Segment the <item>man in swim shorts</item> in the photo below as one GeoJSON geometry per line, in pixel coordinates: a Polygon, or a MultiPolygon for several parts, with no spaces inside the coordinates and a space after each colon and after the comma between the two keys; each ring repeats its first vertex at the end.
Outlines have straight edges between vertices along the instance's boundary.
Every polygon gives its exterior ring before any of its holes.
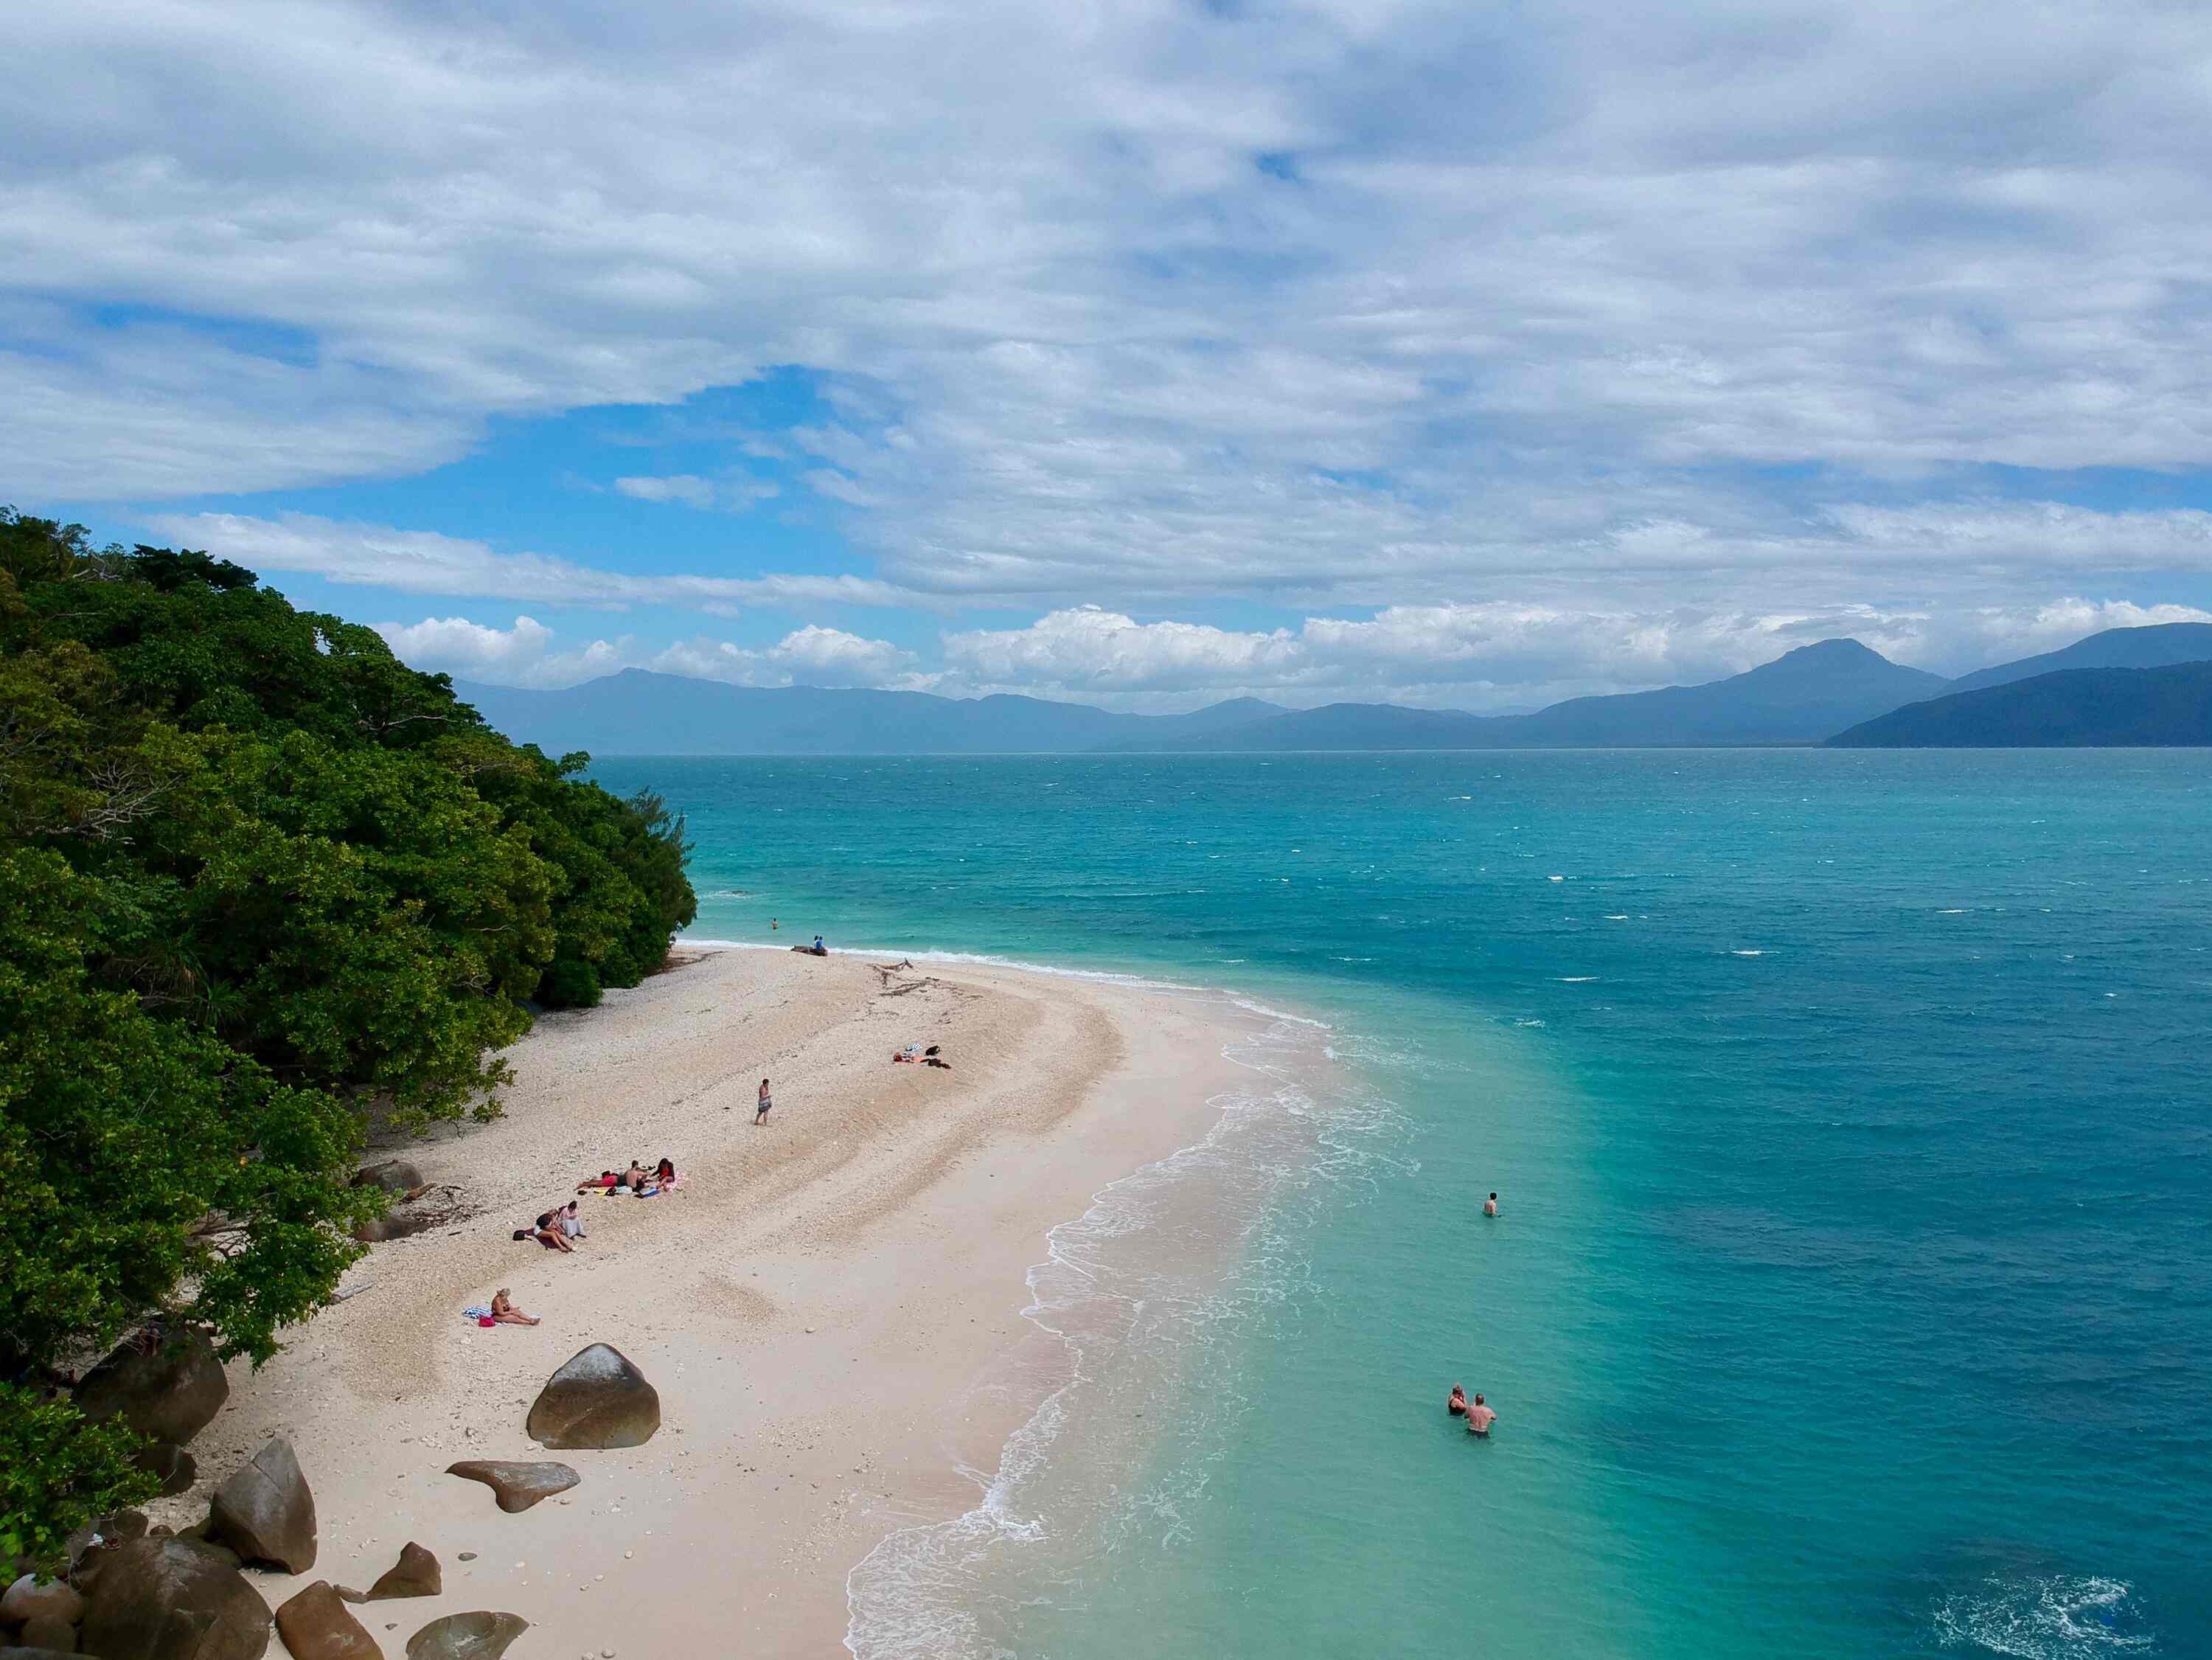
{"type": "Polygon", "coordinates": [[[1492,1191],[1484,1205],[1484,1214],[1488,1217],[1495,1218],[1499,1214],[1497,1192],[1492,1191]]]}
{"type": "Polygon", "coordinates": [[[1494,1411],[1486,1406],[1483,1393],[1478,1392],[1466,1411],[1467,1428],[1470,1434],[1487,1438],[1498,1416],[1494,1411]]]}

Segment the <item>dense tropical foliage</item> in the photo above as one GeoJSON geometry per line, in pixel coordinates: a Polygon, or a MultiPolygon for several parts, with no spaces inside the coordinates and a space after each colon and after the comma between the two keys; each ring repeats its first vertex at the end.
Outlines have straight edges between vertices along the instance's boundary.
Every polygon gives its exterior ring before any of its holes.
{"type": "MultiPolygon", "coordinates": [[[[281,1329],[320,1305],[357,1250],[349,1233],[379,1201],[349,1183],[370,1116],[405,1126],[495,1110],[502,1049],[528,1029],[531,1006],[583,1006],[653,970],[694,909],[679,822],[650,794],[623,800],[577,775],[586,760],[513,746],[455,698],[447,678],[410,671],[371,629],[295,608],[237,565],[191,550],[92,549],[83,530],[3,511],[0,519],[0,1383],[24,1387],[165,1306],[208,1326],[224,1353],[267,1358],[281,1329]]],[[[79,1448],[88,1481],[113,1464],[113,1449],[61,1408],[34,1420],[49,1475],[79,1448]]],[[[0,1523],[15,1537],[43,1536],[50,1520],[9,1514],[0,1523]]]]}

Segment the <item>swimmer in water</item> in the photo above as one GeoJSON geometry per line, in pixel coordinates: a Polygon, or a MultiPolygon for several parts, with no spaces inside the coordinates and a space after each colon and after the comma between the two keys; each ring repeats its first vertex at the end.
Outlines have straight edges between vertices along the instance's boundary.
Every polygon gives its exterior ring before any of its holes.
{"type": "Polygon", "coordinates": [[[1487,1438],[1498,1414],[1486,1405],[1482,1393],[1478,1392],[1465,1413],[1468,1431],[1470,1434],[1487,1438]]]}
{"type": "Polygon", "coordinates": [[[1497,1193],[1493,1191],[1488,1196],[1483,1208],[1485,1216],[1495,1218],[1499,1214],[1497,1193]]]}
{"type": "Polygon", "coordinates": [[[1463,1416],[1468,1409],[1468,1402],[1462,1386],[1455,1382],[1451,1387],[1448,1402],[1448,1414],[1454,1416],[1463,1416]]]}

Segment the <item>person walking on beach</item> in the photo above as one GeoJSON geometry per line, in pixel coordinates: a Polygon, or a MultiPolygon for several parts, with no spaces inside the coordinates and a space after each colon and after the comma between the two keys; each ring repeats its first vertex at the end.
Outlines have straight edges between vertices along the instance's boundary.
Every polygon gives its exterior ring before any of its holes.
{"type": "Polygon", "coordinates": [[[769,1080],[764,1077],[760,1082],[757,1097],[757,1105],[755,1123],[758,1125],[765,1122],[772,1105],[769,1080]]]}
{"type": "Polygon", "coordinates": [[[1478,1391],[1472,1404],[1466,1408],[1467,1429],[1470,1434],[1486,1438],[1490,1433],[1498,1414],[1486,1405],[1483,1394],[1478,1391]]]}
{"type": "Polygon", "coordinates": [[[1489,1194],[1483,1208],[1484,1213],[1486,1217],[1496,1218],[1499,1214],[1497,1192],[1493,1191],[1489,1194]]]}

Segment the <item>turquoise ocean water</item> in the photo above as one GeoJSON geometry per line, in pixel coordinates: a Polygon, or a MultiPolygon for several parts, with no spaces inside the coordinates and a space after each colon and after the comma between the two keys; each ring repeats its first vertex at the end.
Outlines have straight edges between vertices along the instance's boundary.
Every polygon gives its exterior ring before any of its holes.
{"type": "Polygon", "coordinates": [[[653,784],[690,815],[702,937],[763,944],[820,929],[836,945],[963,952],[1228,989],[1287,1018],[1242,1047],[1251,1079],[1206,1145],[1118,1186],[1059,1231],[1033,1280],[1033,1320],[1063,1334],[1079,1374],[1017,1439],[969,1517],[896,1535],[853,1573],[853,1647],[860,1656],[2212,1656],[2212,753],[1732,753],[599,762],[609,785],[653,784]],[[1487,1392],[1502,1421],[1487,1445],[1449,1428],[1441,1398],[1453,1379],[1487,1392]]]}

